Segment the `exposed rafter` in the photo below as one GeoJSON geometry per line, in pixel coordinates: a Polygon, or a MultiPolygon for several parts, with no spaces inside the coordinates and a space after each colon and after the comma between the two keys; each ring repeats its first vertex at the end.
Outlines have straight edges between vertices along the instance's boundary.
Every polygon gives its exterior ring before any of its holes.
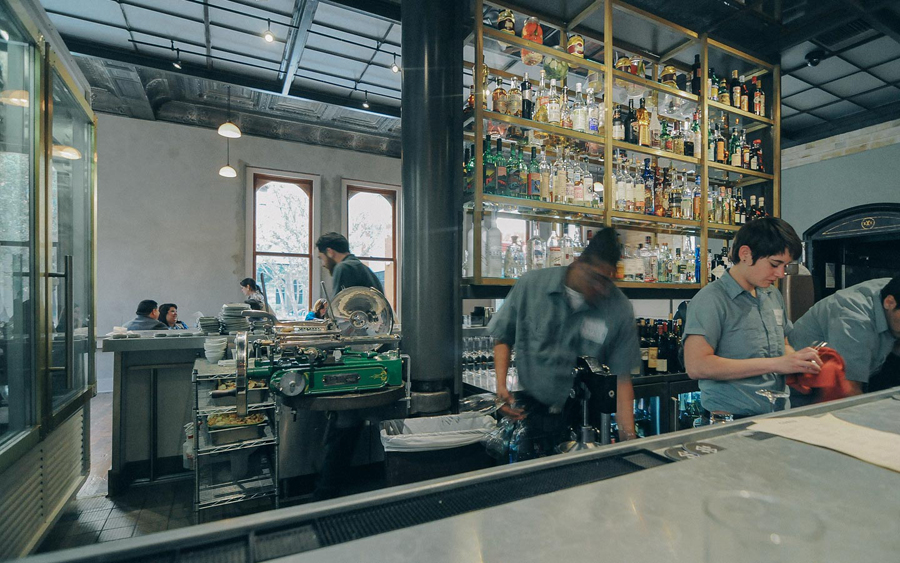
{"type": "Polygon", "coordinates": [[[318,0],[295,0],[294,14],[291,21],[292,28],[285,46],[283,72],[280,76],[282,81],[281,94],[286,95],[290,88],[297,70],[302,53],[306,46],[309,33],[318,4],[318,0]]]}

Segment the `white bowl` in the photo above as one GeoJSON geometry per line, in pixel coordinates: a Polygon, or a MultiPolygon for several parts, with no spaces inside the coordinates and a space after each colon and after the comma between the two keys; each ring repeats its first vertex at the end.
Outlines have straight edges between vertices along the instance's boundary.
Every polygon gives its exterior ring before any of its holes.
{"type": "Polygon", "coordinates": [[[211,363],[216,363],[224,358],[224,354],[213,354],[207,353],[206,356],[207,361],[211,363]]]}

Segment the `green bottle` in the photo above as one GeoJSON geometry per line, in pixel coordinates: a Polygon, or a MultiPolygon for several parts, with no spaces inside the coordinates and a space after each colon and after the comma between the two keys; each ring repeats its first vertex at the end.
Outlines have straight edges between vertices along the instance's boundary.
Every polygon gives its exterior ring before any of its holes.
{"type": "Polygon", "coordinates": [[[496,192],[497,187],[496,166],[495,156],[491,150],[490,141],[487,136],[483,143],[483,181],[484,193],[492,194],[496,192]]]}

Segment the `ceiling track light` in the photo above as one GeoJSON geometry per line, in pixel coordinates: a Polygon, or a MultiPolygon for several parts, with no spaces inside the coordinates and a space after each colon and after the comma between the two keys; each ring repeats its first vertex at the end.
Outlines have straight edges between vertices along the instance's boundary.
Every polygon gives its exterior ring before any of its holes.
{"type": "Polygon", "coordinates": [[[230,106],[231,86],[227,84],[227,118],[226,122],[220,125],[218,129],[218,134],[229,139],[234,138],[240,138],[242,134],[241,130],[236,124],[232,122],[231,117],[230,106]]]}
{"type": "Polygon", "coordinates": [[[395,53],[393,56],[393,61],[390,68],[393,73],[399,73],[401,69],[397,63],[397,56],[395,53]]]}
{"type": "Polygon", "coordinates": [[[236,171],[230,164],[230,139],[226,138],[226,150],[227,158],[226,165],[220,168],[218,172],[220,176],[227,178],[234,178],[238,175],[236,171]]]}
{"type": "Polygon", "coordinates": [[[267,18],[267,29],[263,36],[264,40],[269,43],[274,43],[275,37],[271,30],[271,20],[267,18]]]}
{"type": "Polygon", "coordinates": [[[368,93],[369,92],[365,91],[365,98],[362,104],[362,107],[365,109],[369,109],[370,107],[370,105],[368,99],[368,93]]]}

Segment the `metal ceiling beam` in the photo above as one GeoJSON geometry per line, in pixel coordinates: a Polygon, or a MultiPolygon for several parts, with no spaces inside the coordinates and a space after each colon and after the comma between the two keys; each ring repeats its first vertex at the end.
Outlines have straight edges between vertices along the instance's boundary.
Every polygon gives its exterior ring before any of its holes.
{"type": "Polygon", "coordinates": [[[576,27],[603,5],[603,0],[595,0],[568,22],[567,29],[568,31],[572,31],[576,27]]]}
{"type": "Polygon", "coordinates": [[[275,10],[267,6],[263,5],[257,0],[223,0],[233,4],[264,11],[286,18],[290,18],[292,14],[284,12],[279,10],[275,10]]]}
{"type": "Polygon", "coordinates": [[[286,95],[292,84],[303,51],[306,46],[310,28],[318,5],[318,0],[295,0],[294,14],[290,25],[295,26],[291,31],[284,50],[283,73],[279,75],[282,80],[281,95],[286,95]]]}
{"type": "Polygon", "coordinates": [[[207,60],[207,68],[211,70],[212,69],[211,48],[211,36],[210,27],[209,8],[208,1],[204,0],[203,10],[204,12],[204,26],[205,44],[207,60]]]}
{"type": "Polygon", "coordinates": [[[860,129],[895,119],[900,118],[900,102],[895,102],[869,111],[858,113],[822,124],[809,127],[788,133],[782,129],[782,149],[860,129]]]}
{"type": "MultiPolygon", "coordinates": [[[[327,29],[355,36],[375,42],[379,41],[379,37],[363,33],[361,30],[351,30],[330,24],[314,20],[313,24],[327,29]]],[[[381,43],[395,47],[400,48],[401,43],[389,40],[385,40],[381,43]]],[[[398,57],[400,54],[398,51],[398,57]]]]}
{"type": "Polygon", "coordinates": [[[324,0],[324,3],[350,10],[362,14],[376,17],[389,23],[394,23],[399,24],[401,10],[400,5],[384,0],[324,0]]]}
{"type": "Polygon", "coordinates": [[[660,56],[660,63],[664,62],[685,50],[695,44],[695,40],[689,39],[674,47],[660,56]]]}
{"type": "MultiPolygon", "coordinates": [[[[171,73],[172,67],[169,61],[125,50],[102,46],[73,37],[64,35],[63,38],[70,51],[74,54],[114,61],[161,70],[171,73]]],[[[185,64],[183,69],[179,74],[247,88],[265,93],[281,95],[281,81],[269,80],[244,76],[230,72],[208,69],[185,64]]],[[[343,96],[292,86],[286,96],[295,98],[316,101],[358,110],[357,104],[343,96]]],[[[392,117],[400,117],[400,108],[370,101],[369,112],[392,117]]]]}

